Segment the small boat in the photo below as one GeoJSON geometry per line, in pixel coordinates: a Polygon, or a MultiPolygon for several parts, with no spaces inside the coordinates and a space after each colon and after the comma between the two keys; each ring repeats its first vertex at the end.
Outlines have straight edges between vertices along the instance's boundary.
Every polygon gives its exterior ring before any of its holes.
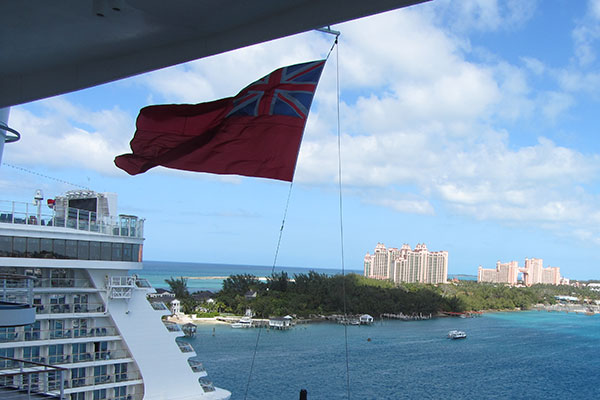
{"type": "Polygon", "coordinates": [[[237,322],[231,324],[231,327],[234,328],[250,328],[252,325],[252,321],[251,317],[245,316],[244,316],[237,322]]]}
{"type": "Polygon", "coordinates": [[[467,337],[466,332],[457,330],[452,330],[448,332],[448,338],[451,339],[464,339],[467,337]]]}

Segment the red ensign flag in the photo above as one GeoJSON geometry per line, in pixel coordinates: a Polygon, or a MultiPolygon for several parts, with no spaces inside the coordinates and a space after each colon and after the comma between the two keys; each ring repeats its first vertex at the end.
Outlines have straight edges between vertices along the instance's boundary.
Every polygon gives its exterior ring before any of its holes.
{"type": "Polygon", "coordinates": [[[325,59],[281,68],[246,87],[237,96],[206,103],[191,105],[159,105],[144,107],[137,118],[137,129],[131,143],[132,154],[125,154],[115,158],[115,165],[132,175],[142,173],[158,165],[176,169],[221,174],[234,174],[292,181],[305,124],[325,59]]]}

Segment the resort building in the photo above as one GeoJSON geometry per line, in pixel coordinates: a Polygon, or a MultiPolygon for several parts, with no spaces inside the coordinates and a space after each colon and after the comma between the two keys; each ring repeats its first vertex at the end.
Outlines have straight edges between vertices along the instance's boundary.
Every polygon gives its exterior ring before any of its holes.
{"type": "Polygon", "coordinates": [[[543,259],[531,258],[525,258],[525,267],[519,267],[518,262],[514,261],[506,263],[496,262],[496,269],[485,269],[479,266],[478,271],[478,282],[499,283],[505,283],[511,285],[517,285],[519,272],[523,277],[523,282],[527,287],[536,284],[544,284],[559,285],[564,283],[565,279],[560,276],[560,267],[551,267],[543,268],[543,259]]]}
{"type": "Polygon", "coordinates": [[[400,249],[391,247],[387,248],[383,243],[378,243],[373,254],[367,253],[364,258],[364,276],[369,278],[385,280],[390,280],[396,283],[406,282],[409,283],[429,283],[434,284],[447,282],[448,251],[429,252],[425,244],[419,244],[412,250],[408,244],[404,244],[400,249]]]}

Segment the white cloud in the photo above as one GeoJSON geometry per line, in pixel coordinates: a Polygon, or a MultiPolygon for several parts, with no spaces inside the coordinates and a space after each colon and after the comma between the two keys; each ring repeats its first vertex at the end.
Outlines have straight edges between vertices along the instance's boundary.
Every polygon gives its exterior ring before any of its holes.
{"type": "Polygon", "coordinates": [[[37,115],[23,107],[16,107],[11,110],[10,122],[22,133],[22,138],[5,153],[4,161],[20,165],[42,165],[54,167],[64,167],[95,170],[108,175],[119,173],[113,162],[115,156],[128,151],[128,143],[133,122],[132,117],[117,107],[110,110],[91,111],[73,104],[62,98],[54,98],[37,102],[43,110],[41,115],[37,115]]]}

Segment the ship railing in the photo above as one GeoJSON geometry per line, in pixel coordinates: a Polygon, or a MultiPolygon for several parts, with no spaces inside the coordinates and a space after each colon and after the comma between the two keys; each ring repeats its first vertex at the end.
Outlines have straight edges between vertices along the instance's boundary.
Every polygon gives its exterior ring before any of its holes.
{"type": "Polygon", "coordinates": [[[204,392],[214,392],[215,390],[214,384],[210,381],[207,380],[203,378],[199,378],[199,380],[198,381],[202,388],[204,392]]]}
{"type": "Polygon", "coordinates": [[[73,354],[70,356],[71,363],[77,363],[93,361],[100,360],[116,360],[127,359],[131,358],[130,354],[125,350],[104,350],[105,351],[79,353],[73,354]]]}
{"type": "Polygon", "coordinates": [[[0,363],[5,364],[9,363],[14,368],[0,370],[0,387],[3,400],[29,398],[36,394],[53,397],[61,399],[65,399],[64,388],[65,377],[67,376],[67,369],[42,363],[23,360],[7,357],[0,356],[0,363]]]}
{"type": "Polygon", "coordinates": [[[177,324],[172,322],[164,321],[163,322],[163,323],[169,332],[182,332],[182,331],[181,327],[177,324]]]}
{"type": "Polygon", "coordinates": [[[25,202],[19,202],[0,200],[0,222],[5,223],[31,225],[61,227],[73,229],[100,233],[109,235],[142,238],[143,236],[144,219],[136,216],[121,214],[117,218],[111,217],[101,217],[94,212],[80,209],[67,207],[59,212],[55,210],[51,212],[42,212],[41,207],[25,202]]]}
{"type": "Polygon", "coordinates": [[[177,340],[177,343],[181,352],[183,353],[194,352],[194,350],[192,346],[188,343],[177,340]]]}
{"type": "Polygon", "coordinates": [[[92,288],[93,286],[89,279],[60,278],[37,278],[34,283],[34,288],[92,288]]]}
{"type": "Polygon", "coordinates": [[[82,328],[48,329],[50,330],[31,329],[29,325],[23,328],[9,327],[0,328],[0,343],[5,342],[11,342],[30,341],[54,339],[63,339],[114,336],[119,336],[119,332],[116,328],[112,327],[82,328]]]}
{"type": "Polygon", "coordinates": [[[33,289],[36,278],[26,275],[0,273],[0,301],[31,305],[33,301],[33,289]]]}
{"type": "MultiPolygon", "coordinates": [[[[134,370],[113,374],[108,374],[92,375],[72,378],[64,381],[64,388],[67,389],[85,387],[93,387],[106,384],[133,381],[142,379],[140,372],[135,370],[134,370]]],[[[117,397],[114,399],[125,398],[129,397],[129,398],[133,399],[135,395],[126,395],[128,396],[117,397]]]]}
{"type": "Polygon", "coordinates": [[[148,288],[152,288],[152,286],[148,280],[144,278],[136,278],[136,279],[135,283],[138,288],[142,288],[146,289],[148,288]]]}
{"type": "Polygon", "coordinates": [[[33,307],[33,288],[35,278],[27,275],[12,274],[0,273],[0,326],[20,326],[30,324],[35,322],[35,310],[33,307]]]}
{"type": "Polygon", "coordinates": [[[206,371],[203,365],[200,361],[193,359],[188,359],[188,363],[190,366],[193,372],[197,373],[198,372],[204,372],[206,371]]]}
{"type": "Polygon", "coordinates": [[[36,310],[37,314],[60,314],[83,313],[101,313],[105,312],[105,305],[102,303],[61,303],[57,304],[47,303],[34,303],[36,310]]]}
{"type": "Polygon", "coordinates": [[[164,302],[150,302],[151,305],[154,310],[161,310],[159,311],[167,310],[167,311],[169,310],[167,306],[164,302]]]}

